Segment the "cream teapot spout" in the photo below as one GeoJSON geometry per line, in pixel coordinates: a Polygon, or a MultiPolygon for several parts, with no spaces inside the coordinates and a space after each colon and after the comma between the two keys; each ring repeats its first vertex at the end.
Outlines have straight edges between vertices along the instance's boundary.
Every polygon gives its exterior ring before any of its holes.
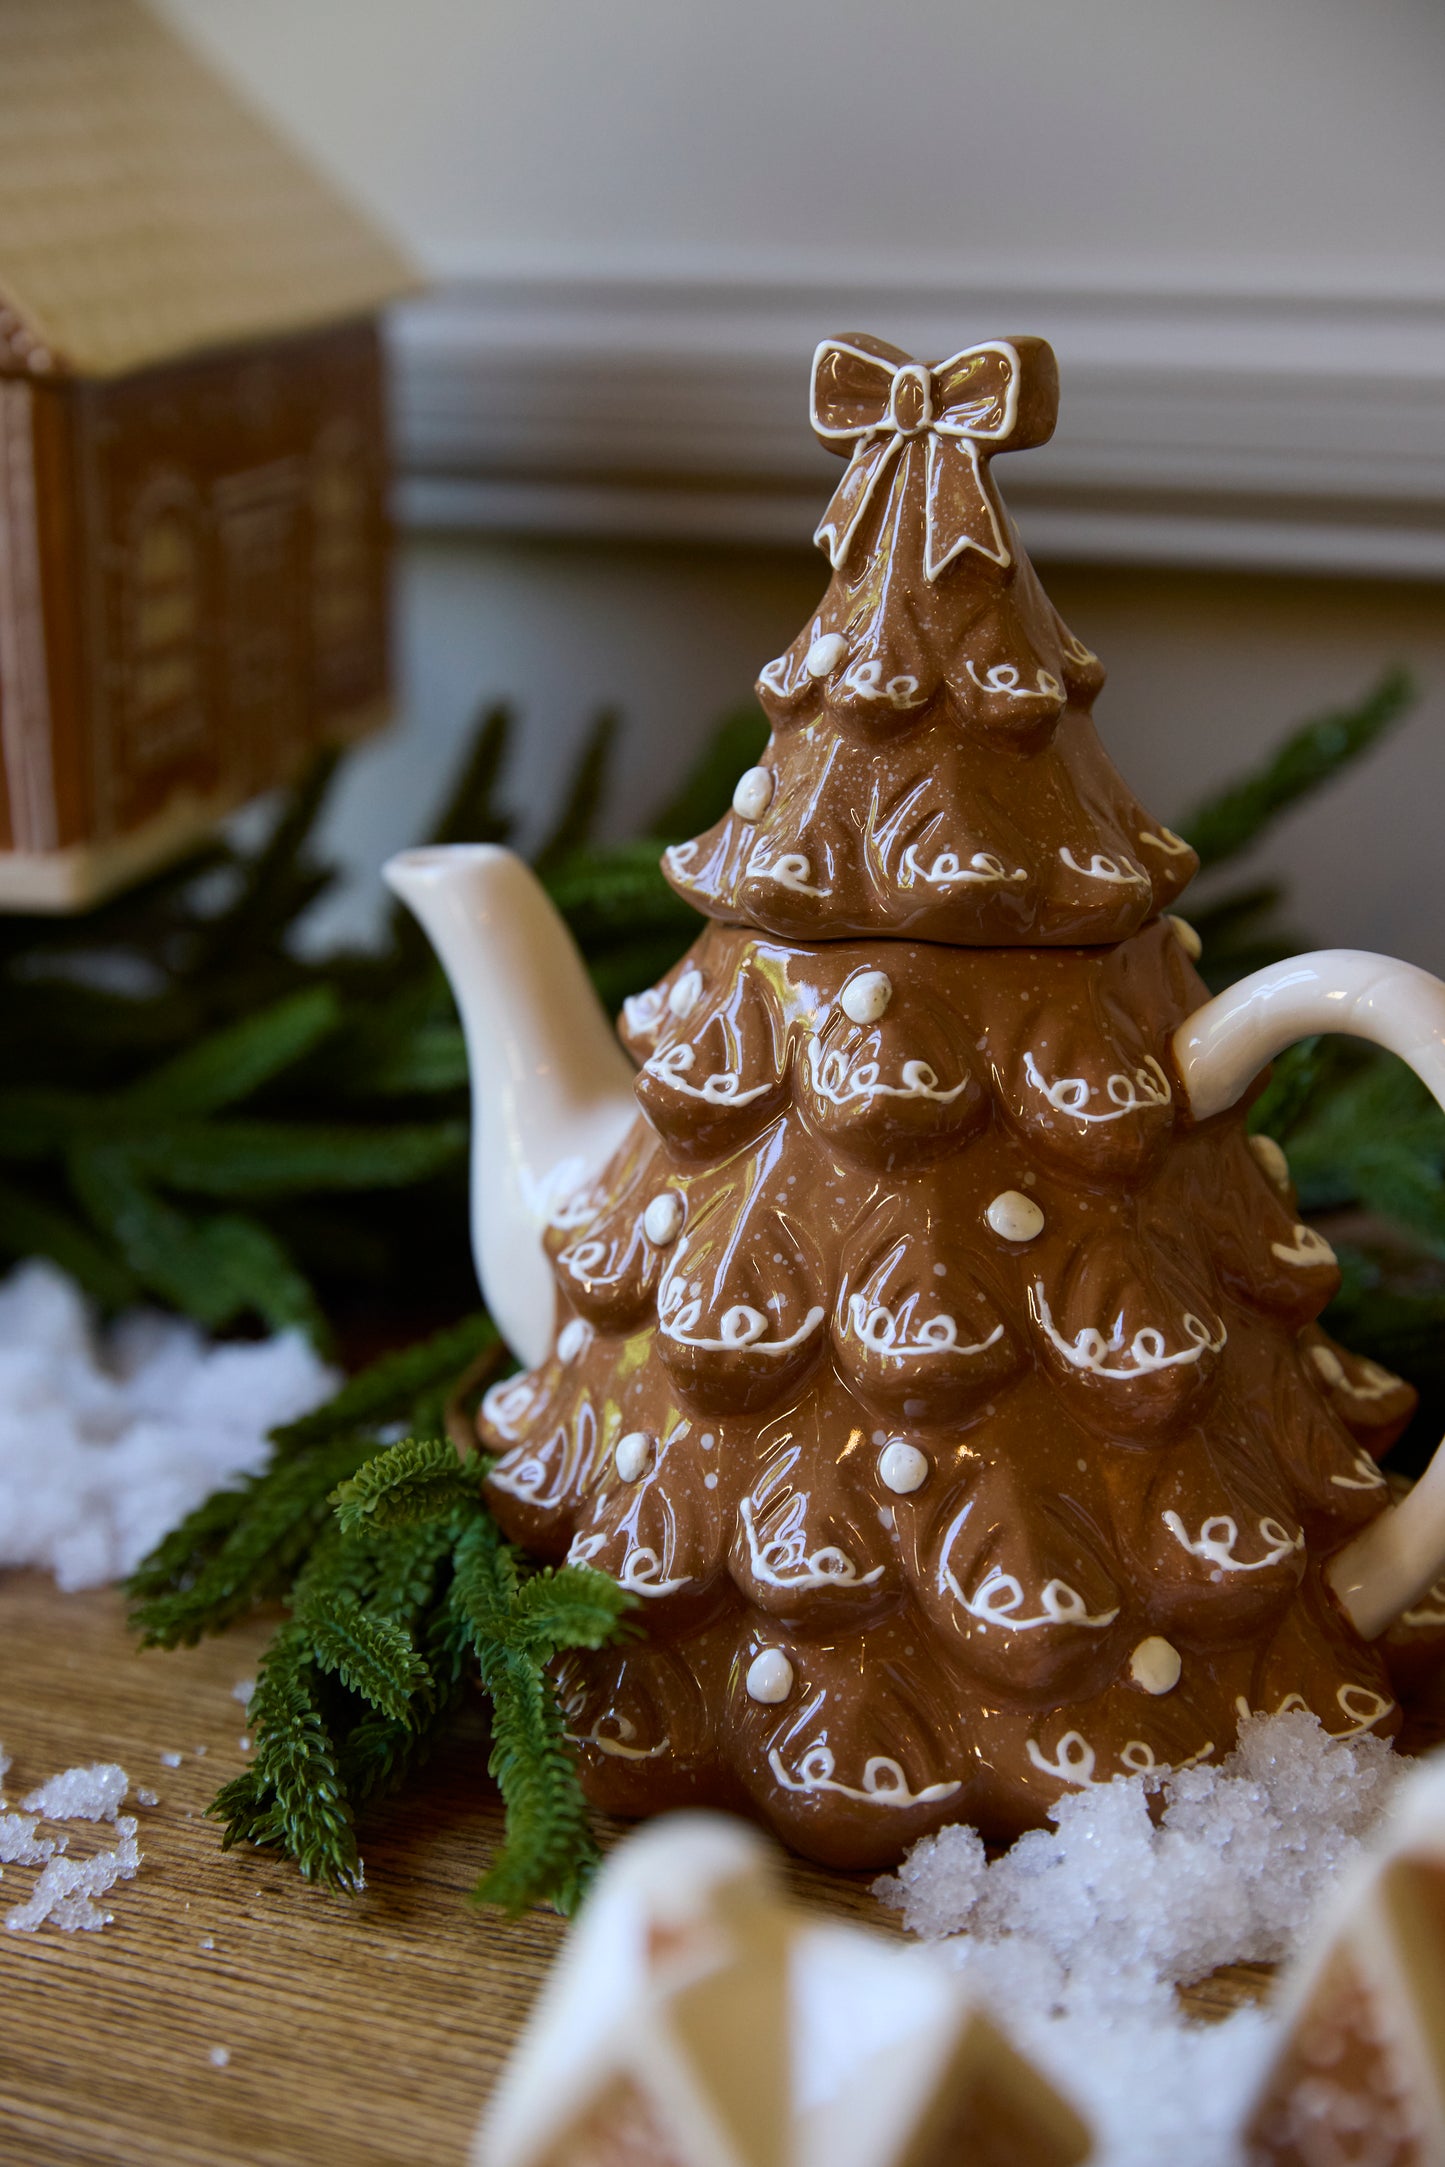
{"type": "Polygon", "coordinates": [[[567,1194],[603,1165],[636,1115],[632,1069],[587,978],[578,950],[535,875],[514,852],[481,844],[416,848],[393,857],[383,869],[388,884],[413,912],[433,944],[451,985],[462,1020],[472,1087],[471,1227],[474,1258],[484,1299],[503,1336],[521,1362],[535,1367],[548,1353],[554,1328],[555,1286],[541,1240],[543,1229],[567,1194]]]}

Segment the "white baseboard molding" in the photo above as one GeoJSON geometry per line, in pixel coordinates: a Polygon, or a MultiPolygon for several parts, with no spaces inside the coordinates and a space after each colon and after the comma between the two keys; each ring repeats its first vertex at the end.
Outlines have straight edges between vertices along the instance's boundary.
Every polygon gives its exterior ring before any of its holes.
{"type": "Polygon", "coordinates": [[[1064,399],[1053,443],[1000,465],[999,478],[1031,548],[1043,557],[1433,579],[1445,577],[1445,294],[1277,294],[1204,290],[1088,292],[1045,286],[715,278],[547,273],[474,278],[444,287],[399,313],[393,332],[402,521],[413,529],[804,546],[841,468],[815,444],[807,423],[807,370],[815,341],[829,330],[872,329],[930,359],[987,335],[1033,330],[1051,338],[1060,356],[1064,399]]]}

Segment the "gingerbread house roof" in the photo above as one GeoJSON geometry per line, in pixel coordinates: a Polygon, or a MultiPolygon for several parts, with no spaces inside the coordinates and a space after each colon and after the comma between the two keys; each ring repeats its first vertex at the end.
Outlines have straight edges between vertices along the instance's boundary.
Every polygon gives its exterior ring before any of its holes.
{"type": "Polygon", "coordinates": [[[0,373],[112,377],[214,348],[270,339],[370,313],[417,283],[402,254],[139,0],[0,0],[0,373]]]}

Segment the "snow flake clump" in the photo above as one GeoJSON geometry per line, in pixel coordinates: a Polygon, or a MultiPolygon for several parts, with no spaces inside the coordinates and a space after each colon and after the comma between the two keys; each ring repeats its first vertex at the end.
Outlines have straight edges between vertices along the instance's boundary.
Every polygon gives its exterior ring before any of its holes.
{"type": "MultiPolygon", "coordinates": [[[[133,1878],[141,1862],[135,1818],[118,1813],[128,1788],[127,1772],[113,1762],[73,1767],[49,1779],[23,1799],[24,1812],[0,1812],[0,1876],[6,1865],[42,1867],[27,1898],[9,1909],[4,1924],[10,1932],[34,1932],[49,1921],[65,1931],[94,1931],[110,1923],[112,1917],[97,1901],[120,1881],[133,1878]],[[53,1838],[37,1834],[40,1819],[114,1825],[115,1847],[82,1856],[68,1855],[69,1834],[53,1838]]],[[[0,1779],[10,1764],[0,1747],[0,1779]]]]}
{"type": "Polygon", "coordinates": [[[80,1290],[54,1266],[39,1260],[23,1264],[0,1283],[0,1566],[37,1566],[52,1571],[64,1590],[96,1585],[128,1574],[164,1534],[216,1488],[262,1468],[268,1456],[267,1431],[313,1408],[334,1389],[335,1379],[298,1333],[287,1333],[260,1343],[211,1345],[192,1324],[150,1312],[136,1312],[99,1335],[80,1290]]]}
{"type": "Polygon", "coordinates": [[[1174,1990],[1230,1963],[1278,1962],[1292,1955],[1339,1872],[1358,1857],[1410,1765],[1375,1738],[1331,1739],[1309,1713],[1292,1712],[1244,1721],[1236,1750],[1220,1763],[1090,1786],[1059,1801],[1051,1829],[1026,1834],[992,1864],[976,1831],[953,1826],[915,1846],[896,1875],[875,1883],[877,1893],[1002,2015],[1025,2047],[1072,2092],[1100,2132],[1099,2167],[1234,2167],[1238,2123],[1275,2034],[1272,2015],[1248,2008],[1213,2026],[1184,2016],[1174,1990]]]}

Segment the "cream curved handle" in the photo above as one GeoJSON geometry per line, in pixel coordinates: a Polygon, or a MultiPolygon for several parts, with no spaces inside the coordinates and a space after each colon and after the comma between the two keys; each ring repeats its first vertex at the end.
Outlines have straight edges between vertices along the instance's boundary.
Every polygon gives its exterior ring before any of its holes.
{"type": "MultiPolygon", "coordinates": [[[[1303,1036],[1335,1032],[1371,1041],[1404,1059],[1445,1110],[1445,984],[1418,968],[1366,952],[1330,949],[1297,957],[1252,974],[1200,1008],[1173,1034],[1173,1056],[1195,1118],[1203,1120],[1234,1104],[1265,1063],[1303,1036]]],[[[1386,1510],[1327,1563],[1324,1575],[1358,1632],[1368,1640],[1378,1636],[1439,1577],[1445,1566],[1445,1451],[1438,1447],[1425,1474],[1402,1503],[1386,1510]]]]}

